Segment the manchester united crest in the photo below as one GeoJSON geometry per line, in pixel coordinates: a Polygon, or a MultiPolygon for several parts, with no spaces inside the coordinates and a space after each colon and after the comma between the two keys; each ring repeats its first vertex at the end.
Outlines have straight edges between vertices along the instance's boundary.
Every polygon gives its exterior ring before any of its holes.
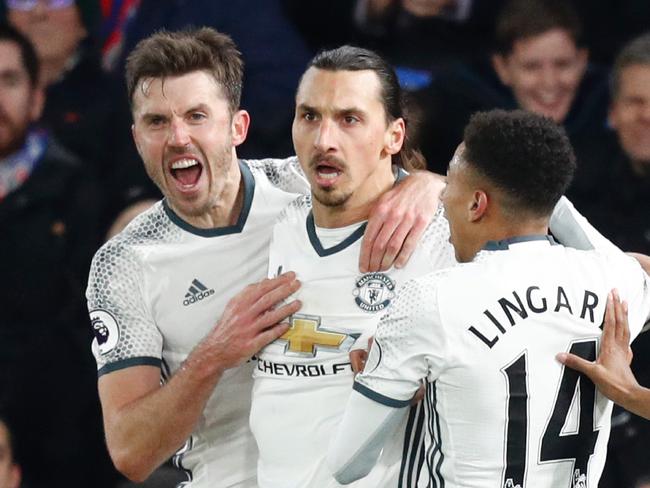
{"type": "Polygon", "coordinates": [[[362,276],[355,283],[356,287],[353,291],[354,298],[357,305],[363,310],[367,312],[375,312],[383,310],[389,305],[394,296],[395,282],[385,274],[381,273],[370,273],[362,276]]]}

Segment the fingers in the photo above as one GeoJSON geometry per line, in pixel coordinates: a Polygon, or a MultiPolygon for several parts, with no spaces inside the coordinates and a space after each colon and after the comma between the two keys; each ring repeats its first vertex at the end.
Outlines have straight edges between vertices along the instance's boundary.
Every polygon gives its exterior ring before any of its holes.
{"type": "Polygon", "coordinates": [[[252,325],[258,330],[263,330],[276,324],[285,319],[299,310],[302,304],[298,299],[278,307],[274,309],[270,309],[258,317],[252,325]]]}
{"type": "Polygon", "coordinates": [[[424,232],[427,226],[427,222],[423,219],[416,219],[415,225],[411,229],[401,246],[401,249],[395,261],[395,268],[401,268],[405,266],[411,256],[424,232]]]}
{"type": "Polygon", "coordinates": [[[289,328],[289,324],[286,322],[280,322],[282,323],[277,323],[267,328],[261,332],[255,337],[254,342],[254,351],[257,352],[267,345],[274,341],[278,338],[282,336],[289,328]]]}
{"type": "Polygon", "coordinates": [[[614,299],[613,294],[610,290],[607,297],[601,342],[601,351],[615,341],[615,332],[616,324],[614,299]]]}
{"type": "Polygon", "coordinates": [[[595,364],[571,353],[567,353],[563,352],[556,355],[556,359],[561,363],[573,369],[583,373],[590,377],[594,367],[595,367],[595,364]]]}
{"type": "MultiPolygon", "coordinates": [[[[287,281],[290,278],[284,278],[281,280],[277,278],[269,281],[272,282],[270,286],[266,283],[262,282],[260,286],[264,285],[265,293],[261,295],[257,294],[253,295],[258,297],[256,301],[250,304],[250,312],[255,315],[264,313],[267,310],[277,305],[297,291],[300,287],[300,282],[295,279],[287,281]]],[[[291,273],[295,277],[295,273],[291,273]]]]}
{"type": "Polygon", "coordinates": [[[616,340],[623,346],[629,345],[630,339],[630,334],[627,313],[627,304],[621,301],[617,290],[613,290],[614,303],[615,329],[616,340]]]}
{"type": "Polygon", "coordinates": [[[418,404],[424,397],[425,393],[425,387],[424,385],[420,385],[413,398],[411,400],[409,404],[413,406],[418,404]]]}
{"type": "Polygon", "coordinates": [[[367,224],[362,242],[359,260],[359,268],[362,273],[365,273],[369,271],[370,261],[373,247],[376,238],[381,228],[382,224],[380,220],[371,216],[367,224]]]}
{"type": "Polygon", "coordinates": [[[359,264],[361,272],[379,271],[385,254],[387,245],[392,236],[399,224],[399,219],[389,215],[388,207],[385,205],[377,205],[374,209],[370,217],[364,236],[359,264]]]}
{"type": "Polygon", "coordinates": [[[365,350],[360,349],[352,351],[349,355],[352,368],[355,375],[363,371],[368,355],[365,350]]]}

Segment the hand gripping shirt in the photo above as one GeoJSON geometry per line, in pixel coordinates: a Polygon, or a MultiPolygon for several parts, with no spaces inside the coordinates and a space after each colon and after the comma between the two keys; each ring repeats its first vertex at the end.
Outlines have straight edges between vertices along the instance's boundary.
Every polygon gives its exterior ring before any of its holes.
{"type": "MultiPolygon", "coordinates": [[[[302,302],[302,309],[290,318],[291,329],[260,352],[254,373],[255,382],[251,415],[251,426],[260,451],[258,479],[261,488],[282,488],[339,486],[332,477],[325,463],[328,444],[342,414],[353,384],[353,375],[349,358],[350,349],[357,339],[364,341],[373,333],[381,315],[389,309],[398,291],[408,279],[455,263],[449,239],[448,225],[440,209],[419,243],[416,250],[404,269],[391,269],[386,272],[360,274],[358,262],[365,223],[337,229],[321,229],[315,227],[309,197],[301,197],[289,206],[274,228],[269,261],[269,275],[273,276],[280,272],[295,271],[302,286],[294,296],[302,302]]],[[[406,447],[401,437],[382,459],[383,464],[374,471],[370,479],[355,485],[372,487],[397,486],[402,449],[419,445],[419,439],[408,440],[406,447]]]]}
{"type": "MultiPolygon", "coordinates": [[[[92,347],[100,375],[135,365],[159,365],[164,379],[175,373],[190,352],[218,321],[228,300],[248,284],[263,279],[267,272],[269,243],[273,224],[283,208],[299,194],[308,191],[308,186],[301,173],[296,159],[239,162],[244,186],[244,204],[238,221],[234,226],[212,229],[198,229],[183,221],[162,200],[135,219],[124,231],[104,245],[95,255],[90,272],[87,299],[95,339],[92,347]]],[[[226,371],[210,399],[193,433],[176,457],[175,464],[188,473],[188,487],[254,487],[257,451],[248,426],[252,380],[251,375],[254,363],[250,362],[226,371]]]]}

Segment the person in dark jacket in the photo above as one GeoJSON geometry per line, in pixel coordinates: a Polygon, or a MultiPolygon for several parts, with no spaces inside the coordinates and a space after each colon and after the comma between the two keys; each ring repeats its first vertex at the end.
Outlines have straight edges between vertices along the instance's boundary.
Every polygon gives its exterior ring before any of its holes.
{"type": "Polygon", "coordinates": [[[112,479],[101,436],[97,428],[98,407],[90,356],[87,351],[90,340],[84,315],[83,296],[87,270],[92,254],[99,244],[97,190],[78,159],[58,143],[50,133],[37,125],[45,98],[39,83],[37,57],[28,40],[12,27],[0,25],[0,274],[2,281],[0,296],[0,399],[14,420],[17,453],[21,461],[25,481],[30,488],[103,486],[112,479]]]}

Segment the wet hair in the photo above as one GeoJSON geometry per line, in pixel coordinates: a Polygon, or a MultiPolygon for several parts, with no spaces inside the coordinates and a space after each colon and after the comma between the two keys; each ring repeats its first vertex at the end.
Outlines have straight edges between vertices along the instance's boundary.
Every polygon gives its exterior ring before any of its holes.
{"type": "Polygon", "coordinates": [[[496,18],[495,47],[496,53],[506,56],[511,53],[515,43],[519,40],[543,34],[554,29],[561,29],[567,32],[577,46],[582,45],[582,23],[575,8],[566,0],[508,0],[496,18]]]}
{"type": "Polygon", "coordinates": [[[40,67],[37,55],[35,50],[29,39],[14,27],[4,22],[0,22],[0,41],[7,42],[14,42],[19,48],[22,65],[27,73],[32,87],[36,87],[39,81],[39,71],[40,67]]]}
{"type": "Polygon", "coordinates": [[[650,67],[650,33],[646,33],[634,39],[624,46],[615,59],[612,70],[611,83],[611,90],[613,98],[616,98],[620,89],[620,81],[622,73],[627,67],[638,65],[644,65],[650,67]]]}
{"type": "Polygon", "coordinates": [[[419,169],[426,167],[424,158],[419,150],[414,147],[410,136],[412,123],[406,109],[407,100],[400,86],[396,72],[390,64],[374,51],[349,45],[345,45],[338,48],[319,52],[308,64],[308,68],[315,68],[328,71],[373,71],[379,80],[381,101],[385,111],[387,122],[391,122],[399,118],[404,120],[406,127],[405,139],[401,150],[392,157],[392,162],[408,170],[419,169]]]}
{"type": "Polygon", "coordinates": [[[232,113],[239,108],[241,96],[243,69],[241,54],[230,37],[211,28],[204,27],[199,29],[174,32],[160,31],[139,42],[127,58],[126,69],[126,80],[129,99],[132,105],[135,90],[140,80],[147,78],[163,78],[171,76],[179,76],[202,70],[210,73],[221,88],[232,113]]]}
{"type": "Polygon", "coordinates": [[[483,177],[496,186],[503,196],[504,210],[516,213],[524,212],[535,217],[550,216],[555,205],[571,183],[576,167],[575,157],[569,140],[563,128],[549,118],[521,110],[507,111],[501,110],[474,113],[465,129],[464,136],[465,149],[462,158],[476,173],[479,177],[483,177]]]}

